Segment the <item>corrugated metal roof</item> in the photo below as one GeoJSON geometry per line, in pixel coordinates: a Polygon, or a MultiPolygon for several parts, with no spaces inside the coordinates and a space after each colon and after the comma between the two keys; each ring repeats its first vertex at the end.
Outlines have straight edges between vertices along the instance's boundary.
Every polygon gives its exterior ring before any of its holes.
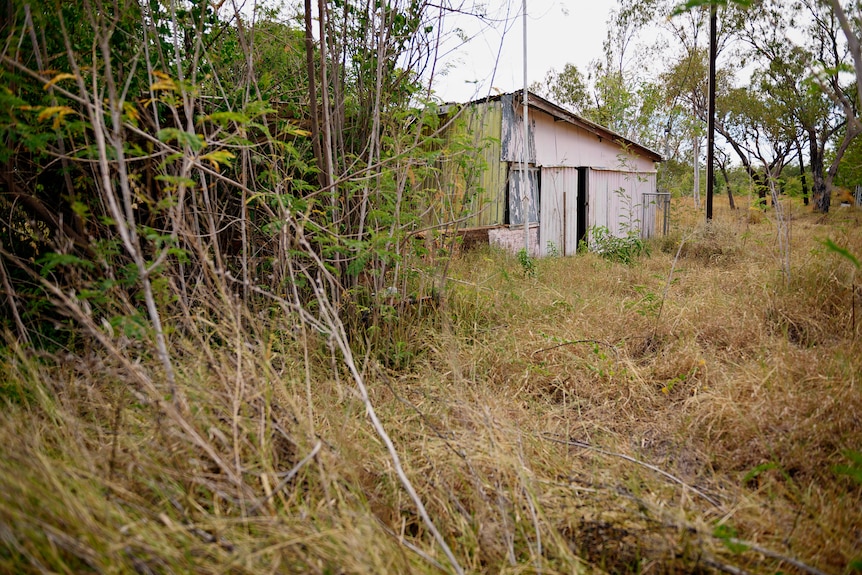
{"type": "MultiPolygon", "coordinates": [[[[528,92],[528,103],[529,107],[545,112],[557,120],[566,122],[625,147],[630,147],[651,160],[657,162],[664,161],[660,153],[625,137],[607,128],[571,112],[532,92],[528,92]]],[[[478,99],[462,104],[448,104],[442,108],[448,110],[448,106],[455,105],[468,106],[487,102],[498,101],[507,96],[516,98],[516,105],[520,105],[522,91],[505,94],[499,94],[478,99]]]]}

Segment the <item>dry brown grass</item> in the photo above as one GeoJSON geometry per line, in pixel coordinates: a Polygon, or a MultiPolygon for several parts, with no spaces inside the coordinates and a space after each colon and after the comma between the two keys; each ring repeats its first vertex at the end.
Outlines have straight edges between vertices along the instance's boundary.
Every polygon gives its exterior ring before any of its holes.
{"type": "MultiPolygon", "coordinates": [[[[437,318],[420,315],[389,328],[391,362],[372,353],[360,361],[370,397],[427,509],[466,572],[487,573],[606,571],[611,573],[802,572],[789,558],[827,573],[849,573],[851,561],[862,559],[862,486],[836,470],[862,449],[862,319],[852,326],[853,266],[819,242],[827,238],[862,255],[860,213],[842,208],[824,218],[794,206],[791,213],[792,275],[782,277],[769,211],[751,218],[745,210],[731,212],[718,201],[716,222],[707,230],[689,205],[676,208],[675,234],[652,243],[652,254],[627,267],[590,254],[538,261],[536,278],[525,276],[515,258],[485,249],[466,253],[452,264],[452,281],[437,318]],[[756,546],[743,551],[726,544],[731,534],[756,546]]],[[[178,378],[190,408],[173,420],[141,381],[160,386],[160,366],[146,347],[126,341],[126,362],[102,350],[35,356],[8,339],[3,358],[0,421],[0,572],[380,573],[433,572],[450,568],[404,490],[340,359],[320,334],[295,329],[295,317],[235,317],[215,304],[194,330],[179,330],[171,337],[178,378]],[[241,480],[238,485],[188,433],[191,427],[241,480]]]]}

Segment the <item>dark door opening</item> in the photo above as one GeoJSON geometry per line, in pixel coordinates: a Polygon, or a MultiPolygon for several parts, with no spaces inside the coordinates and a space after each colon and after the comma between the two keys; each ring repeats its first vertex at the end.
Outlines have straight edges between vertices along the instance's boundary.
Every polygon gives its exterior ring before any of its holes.
{"type": "Polygon", "coordinates": [[[580,246],[582,242],[587,242],[588,202],[588,188],[589,168],[581,166],[578,170],[577,210],[577,245],[580,246]]]}

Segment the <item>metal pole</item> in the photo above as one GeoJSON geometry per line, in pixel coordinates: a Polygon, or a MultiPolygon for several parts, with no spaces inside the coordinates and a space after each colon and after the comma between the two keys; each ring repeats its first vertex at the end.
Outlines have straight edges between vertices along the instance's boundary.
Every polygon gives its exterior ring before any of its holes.
{"type": "Polygon", "coordinates": [[[522,4],[523,18],[523,84],[522,107],[523,131],[523,143],[521,167],[522,208],[524,220],[525,251],[527,256],[530,256],[529,219],[530,199],[528,187],[528,176],[527,169],[529,157],[529,143],[528,138],[529,134],[528,123],[528,89],[527,66],[527,1],[523,0],[522,4]]]}
{"type": "Polygon", "coordinates": [[[717,6],[713,3],[710,8],[710,36],[709,59],[709,88],[708,121],[707,178],[706,218],[710,222],[713,217],[714,166],[714,149],[716,94],[716,63],[717,41],[717,6]]]}

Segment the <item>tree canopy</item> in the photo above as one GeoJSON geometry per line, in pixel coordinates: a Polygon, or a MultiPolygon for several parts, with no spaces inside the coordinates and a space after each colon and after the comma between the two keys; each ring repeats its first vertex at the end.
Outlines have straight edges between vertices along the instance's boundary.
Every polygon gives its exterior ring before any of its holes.
{"type": "MultiPolygon", "coordinates": [[[[797,158],[810,166],[816,210],[829,211],[830,190],[839,171],[844,183],[861,184],[847,180],[850,169],[840,170],[846,154],[858,132],[859,100],[855,70],[849,63],[860,32],[851,25],[860,21],[857,3],[842,9],[838,2],[801,1],[789,4],[771,0],[719,3],[719,64],[717,83],[717,107],[719,144],[732,152],[735,161],[757,179],[761,174],[779,177],[784,167],[797,158]]],[[[711,2],[693,2],[680,6],[673,2],[623,2],[610,19],[604,59],[594,62],[586,78],[571,65],[562,73],[550,72],[540,90],[587,117],[680,157],[693,154],[692,143],[705,132],[707,83],[706,36],[705,16],[711,2]],[[638,50],[640,57],[627,57],[641,32],[649,28],[659,38],[651,48],[638,50]]]]}

